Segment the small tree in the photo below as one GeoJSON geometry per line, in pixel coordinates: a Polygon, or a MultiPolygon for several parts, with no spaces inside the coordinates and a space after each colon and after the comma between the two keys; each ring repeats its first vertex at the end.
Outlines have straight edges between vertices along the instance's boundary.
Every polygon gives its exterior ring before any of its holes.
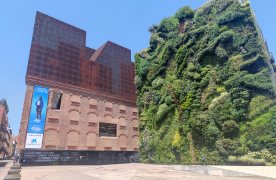
{"type": "Polygon", "coordinates": [[[188,6],[186,6],[178,10],[176,14],[175,15],[176,18],[181,22],[185,20],[185,19],[189,19],[193,18],[194,14],[193,10],[188,6]]]}

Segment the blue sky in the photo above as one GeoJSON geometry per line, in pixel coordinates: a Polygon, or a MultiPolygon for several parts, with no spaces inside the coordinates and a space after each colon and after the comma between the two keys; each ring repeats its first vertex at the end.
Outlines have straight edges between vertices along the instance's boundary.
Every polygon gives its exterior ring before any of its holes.
{"type": "MultiPolygon", "coordinates": [[[[204,4],[206,0],[112,0],[49,0],[45,1],[39,0],[1,0],[0,3],[0,67],[0,98],[6,98],[9,106],[10,111],[8,115],[11,127],[14,133],[18,134],[23,106],[26,87],[25,82],[25,75],[28,61],[35,15],[36,11],[40,11],[68,23],[87,31],[87,47],[97,48],[108,40],[112,41],[128,48],[132,50],[132,55],[144,48],[148,47],[150,35],[148,29],[151,25],[159,23],[165,17],[171,16],[182,6],[189,5],[194,9],[199,7],[204,4]]],[[[276,13],[275,9],[276,5],[276,0],[251,0],[251,4],[256,13],[258,22],[262,29],[264,36],[267,40],[270,51],[276,55],[276,13]]]]}

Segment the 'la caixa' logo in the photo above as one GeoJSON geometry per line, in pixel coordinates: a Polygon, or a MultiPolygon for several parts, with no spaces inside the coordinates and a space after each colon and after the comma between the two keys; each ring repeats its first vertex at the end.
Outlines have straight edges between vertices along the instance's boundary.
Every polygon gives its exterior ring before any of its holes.
{"type": "Polygon", "coordinates": [[[36,144],[37,143],[37,139],[32,139],[31,142],[31,144],[36,144]]]}

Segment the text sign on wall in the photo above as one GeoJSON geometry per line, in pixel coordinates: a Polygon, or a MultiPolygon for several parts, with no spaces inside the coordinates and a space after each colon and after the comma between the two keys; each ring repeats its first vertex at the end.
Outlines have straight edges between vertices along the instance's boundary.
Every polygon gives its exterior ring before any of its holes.
{"type": "Polygon", "coordinates": [[[44,132],[44,128],[46,119],[47,108],[48,104],[48,88],[41,87],[36,85],[35,87],[34,85],[34,90],[33,94],[32,101],[29,118],[28,125],[26,141],[25,148],[41,148],[42,146],[42,141],[44,132]]]}

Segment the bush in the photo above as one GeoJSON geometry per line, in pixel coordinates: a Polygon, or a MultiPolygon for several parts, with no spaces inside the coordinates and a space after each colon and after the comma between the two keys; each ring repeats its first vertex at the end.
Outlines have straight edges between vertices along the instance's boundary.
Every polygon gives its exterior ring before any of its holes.
{"type": "Polygon", "coordinates": [[[226,50],[223,48],[219,46],[216,48],[216,55],[219,57],[225,59],[223,58],[227,58],[228,54],[226,50]]]}
{"type": "Polygon", "coordinates": [[[193,100],[193,95],[190,91],[186,97],[185,101],[182,103],[181,107],[183,111],[187,110],[191,105],[193,100]]]}
{"type": "Polygon", "coordinates": [[[165,103],[161,105],[160,105],[158,109],[158,111],[156,115],[156,122],[159,122],[163,120],[167,114],[171,111],[172,107],[167,106],[165,103]]]}
{"type": "Polygon", "coordinates": [[[194,13],[192,9],[190,7],[186,6],[184,7],[180,9],[179,9],[175,15],[176,18],[181,22],[185,20],[185,19],[189,19],[193,18],[194,13]]]}
{"type": "Polygon", "coordinates": [[[153,34],[150,39],[150,48],[152,51],[156,49],[160,40],[159,41],[159,37],[155,34],[153,34]]]}
{"type": "Polygon", "coordinates": [[[135,64],[136,62],[136,68],[137,66],[136,70],[136,74],[141,77],[145,76],[148,72],[149,65],[148,61],[144,59],[139,57],[139,55],[136,55],[136,60],[135,64]]]}
{"type": "Polygon", "coordinates": [[[158,89],[163,85],[164,81],[165,80],[159,77],[155,79],[152,83],[152,87],[156,89],[158,89]]]}
{"type": "Polygon", "coordinates": [[[222,131],[226,137],[228,137],[232,138],[238,135],[239,130],[239,126],[238,125],[235,121],[231,120],[227,121],[225,121],[222,126],[222,131]]]}
{"type": "Polygon", "coordinates": [[[272,100],[265,96],[259,95],[261,96],[257,96],[253,98],[250,102],[249,107],[249,118],[253,119],[254,118],[260,115],[267,110],[272,106],[273,102],[272,100]]]}
{"type": "Polygon", "coordinates": [[[236,55],[238,56],[234,56],[229,59],[230,65],[230,70],[235,71],[241,70],[239,69],[241,68],[243,61],[243,59],[241,55],[236,55]]]}
{"type": "Polygon", "coordinates": [[[232,22],[237,21],[242,18],[243,18],[244,15],[241,12],[235,11],[236,12],[230,11],[228,12],[227,12],[221,16],[218,20],[218,23],[220,26],[231,23],[232,22]]]}
{"type": "Polygon", "coordinates": [[[179,131],[176,131],[173,138],[172,145],[174,147],[179,147],[180,146],[181,138],[179,131]]]}
{"type": "Polygon", "coordinates": [[[229,164],[234,165],[252,166],[262,166],[266,165],[266,161],[263,159],[256,159],[243,156],[244,157],[229,156],[228,161],[229,164]]]}
{"type": "Polygon", "coordinates": [[[205,136],[206,141],[210,143],[211,144],[213,144],[220,136],[220,130],[213,124],[209,124],[206,129],[205,133],[206,137],[205,136]]]}
{"type": "Polygon", "coordinates": [[[228,138],[226,139],[221,139],[216,142],[216,147],[220,153],[226,156],[230,155],[235,154],[235,152],[238,147],[238,142],[235,141],[228,138]]]}
{"type": "Polygon", "coordinates": [[[177,19],[173,17],[169,17],[171,18],[166,18],[162,20],[158,28],[158,32],[162,33],[161,34],[161,37],[165,37],[166,36],[165,34],[178,30],[179,23],[177,19]]]}

